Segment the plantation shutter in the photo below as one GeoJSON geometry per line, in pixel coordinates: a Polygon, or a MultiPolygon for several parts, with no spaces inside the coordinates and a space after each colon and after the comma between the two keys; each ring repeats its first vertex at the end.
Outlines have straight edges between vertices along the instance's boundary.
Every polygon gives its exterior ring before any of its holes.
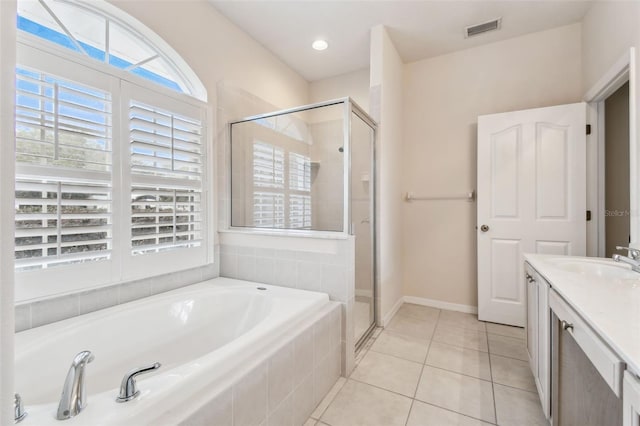
{"type": "Polygon", "coordinates": [[[197,114],[187,115],[180,111],[180,103],[174,100],[170,103],[158,102],[159,106],[132,98],[128,106],[131,183],[131,248],[134,255],[158,252],[174,249],[200,247],[203,239],[203,204],[202,200],[203,182],[203,121],[197,114]]]}
{"type": "Polygon", "coordinates": [[[16,71],[16,178],[15,205],[15,248],[16,270],[42,269],[57,265],[110,259],[112,247],[112,99],[109,91],[50,75],[27,67],[19,66],[16,71]]]}
{"type": "Polygon", "coordinates": [[[294,152],[289,152],[284,149],[262,141],[254,141],[253,146],[253,165],[252,169],[253,177],[253,224],[257,227],[288,228],[311,228],[311,166],[310,157],[294,152]]]}
{"type": "Polygon", "coordinates": [[[254,187],[253,200],[253,221],[255,227],[264,227],[285,228],[285,197],[284,193],[285,183],[285,158],[283,150],[267,143],[261,142],[253,142],[253,183],[254,187]]]}
{"type": "Polygon", "coordinates": [[[289,228],[311,228],[311,166],[310,157],[292,151],[289,155],[289,179],[290,183],[289,188],[289,228]]]}

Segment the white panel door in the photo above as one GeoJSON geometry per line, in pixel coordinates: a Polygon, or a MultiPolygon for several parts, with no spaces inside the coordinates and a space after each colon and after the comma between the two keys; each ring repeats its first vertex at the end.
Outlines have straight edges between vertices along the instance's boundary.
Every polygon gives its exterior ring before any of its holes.
{"type": "Polygon", "coordinates": [[[523,253],[536,253],[566,255],[584,255],[586,244],[586,134],[585,130],[586,103],[574,104],[482,116],[478,118],[477,206],[478,246],[478,288],[479,320],[521,326],[525,324],[526,296],[523,275],[523,253]]]}

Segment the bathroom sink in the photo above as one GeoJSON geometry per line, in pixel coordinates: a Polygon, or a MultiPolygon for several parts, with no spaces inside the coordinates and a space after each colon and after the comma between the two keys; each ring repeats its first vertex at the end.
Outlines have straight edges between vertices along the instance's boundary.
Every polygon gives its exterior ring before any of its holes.
{"type": "Polygon", "coordinates": [[[557,268],[567,272],[577,273],[604,278],[619,279],[640,279],[640,273],[632,271],[628,265],[615,262],[607,259],[571,258],[570,257],[564,258],[548,258],[548,262],[557,268]]]}

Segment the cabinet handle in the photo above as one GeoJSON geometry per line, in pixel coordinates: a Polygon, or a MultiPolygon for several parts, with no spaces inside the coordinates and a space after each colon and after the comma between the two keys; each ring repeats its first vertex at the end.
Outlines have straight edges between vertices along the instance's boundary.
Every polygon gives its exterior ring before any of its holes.
{"type": "Polygon", "coordinates": [[[528,283],[532,283],[536,281],[535,280],[530,274],[526,273],[525,276],[526,280],[527,278],[528,283]]]}
{"type": "Polygon", "coordinates": [[[562,320],[561,323],[563,330],[565,330],[571,332],[573,331],[573,324],[569,323],[568,323],[564,320],[562,320]]]}

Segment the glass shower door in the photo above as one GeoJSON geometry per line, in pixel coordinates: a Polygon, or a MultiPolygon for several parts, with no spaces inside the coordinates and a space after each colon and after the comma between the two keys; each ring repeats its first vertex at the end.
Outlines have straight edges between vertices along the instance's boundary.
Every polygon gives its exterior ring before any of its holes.
{"type": "Polygon", "coordinates": [[[355,237],[355,283],[354,326],[355,341],[358,345],[374,326],[375,322],[375,239],[374,234],[375,220],[374,153],[375,133],[373,128],[353,111],[351,122],[351,212],[352,233],[355,237]]]}

